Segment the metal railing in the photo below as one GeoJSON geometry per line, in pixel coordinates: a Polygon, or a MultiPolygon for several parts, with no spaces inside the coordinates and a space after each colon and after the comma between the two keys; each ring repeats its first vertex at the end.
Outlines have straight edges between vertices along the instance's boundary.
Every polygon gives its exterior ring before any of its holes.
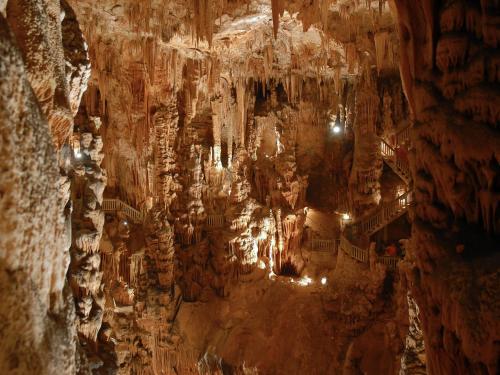
{"type": "Polygon", "coordinates": [[[311,249],[315,251],[321,251],[328,252],[330,251],[335,252],[338,248],[339,240],[337,239],[325,239],[313,238],[311,241],[311,249]]]}
{"type": "Polygon", "coordinates": [[[384,160],[394,172],[404,180],[408,185],[410,181],[411,174],[409,165],[406,160],[402,160],[398,155],[394,148],[385,141],[386,140],[381,139],[381,153],[384,160]]]}
{"type": "Polygon", "coordinates": [[[218,228],[223,227],[225,222],[225,218],[224,215],[208,215],[206,221],[206,223],[207,227],[212,228],[218,228]]]}
{"type": "Polygon", "coordinates": [[[369,252],[367,249],[363,249],[352,244],[345,236],[341,235],[339,247],[348,255],[357,260],[364,263],[368,263],[369,259],[369,252]]]}
{"type": "Polygon", "coordinates": [[[102,206],[101,206],[103,211],[106,212],[123,211],[127,217],[136,223],[142,223],[144,219],[143,213],[122,201],[118,199],[103,199],[102,206]]]}
{"type": "MultiPolygon", "coordinates": [[[[364,249],[354,245],[345,236],[341,236],[339,243],[339,247],[344,253],[348,255],[352,258],[366,264],[369,263],[370,255],[368,249],[364,249]]],[[[399,257],[395,256],[376,256],[375,262],[377,263],[384,264],[390,270],[395,270],[400,259],[399,257]]]]}
{"type": "MultiPolygon", "coordinates": [[[[408,190],[389,203],[383,205],[374,213],[358,220],[348,226],[348,233],[355,236],[368,236],[379,230],[405,213],[413,202],[413,192],[408,190]]],[[[409,166],[406,160],[402,160],[394,148],[382,138],[380,141],[381,153],[384,160],[389,167],[409,185],[411,181],[411,174],[409,166]]],[[[338,247],[352,258],[364,263],[369,263],[370,249],[364,249],[354,245],[346,236],[341,235],[338,247]]],[[[396,147],[410,143],[410,137],[411,127],[408,126],[396,134],[395,141],[396,147]]],[[[376,256],[375,262],[386,265],[391,270],[395,270],[400,259],[399,257],[387,256],[376,256]]]]}
{"type": "Polygon", "coordinates": [[[394,270],[397,268],[397,265],[400,259],[399,257],[389,256],[378,256],[376,260],[378,264],[379,263],[386,265],[389,269],[394,270]]]}
{"type": "Polygon", "coordinates": [[[410,143],[411,137],[410,138],[411,132],[411,124],[403,129],[396,133],[395,138],[395,142],[397,146],[410,143]]]}
{"type": "Polygon", "coordinates": [[[355,222],[349,225],[351,232],[356,235],[370,235],[374,233],[396,219],[407,211],[408,207],[413,203],[413,191],[407,191],[392,201],[383,205],[373,214],[364,218],[362,218],[355,222]]]}

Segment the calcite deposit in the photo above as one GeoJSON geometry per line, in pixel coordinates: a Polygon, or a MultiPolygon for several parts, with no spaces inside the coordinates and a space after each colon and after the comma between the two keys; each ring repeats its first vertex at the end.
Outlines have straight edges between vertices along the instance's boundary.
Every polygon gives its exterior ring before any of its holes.
{"type": "Polygon", "coordinates": [[[492,0],[260,0],[230,1],[208,0],[0,0],[0,296],[0,374],[186,375],[191,374],[333,375],[382,374],[497,374],[500,370],[500,275],[499,96],[498,49],[500,3],[492,0]]]}

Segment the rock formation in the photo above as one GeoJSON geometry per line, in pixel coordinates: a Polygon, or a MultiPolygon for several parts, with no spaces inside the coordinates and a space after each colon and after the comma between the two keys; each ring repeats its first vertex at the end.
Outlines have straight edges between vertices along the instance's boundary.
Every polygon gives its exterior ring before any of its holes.
{"type": "Polygon", "coordinates": [[[70,184],[68,174],[71,155],[68,144],[73,125],[73,116],[78,105],[81,93],[85,90],[90,68],[86,56],[81,32],[75,25],[64,21],[64,14],[58,1],[8,1],[1,4],[1,82],[2,92],[1,119],[2,135],[1,150],[3,167],[1,176],[2,240],[1,249],[3,290],[2,317],[7,324],[3,330],[3,351],[0,367],[2,373],[28,374],[76,373],[81,363],[76,344],[76,320],[72,294],[65,280],[70,260],[71,222],[70,184]],[[78,67],[74,72],[65,71],[65,65],[78,67]]]}
{"type": "Polygon", "coordinates": [[[498,371],[498,345],[499,321],[493,317],[499,315],[498,264],[498,188],[495,184],[498,178],[498,115],[495,108],[498,97],[498,79],[495,60],[498,32],[497,13],[500,6],[494,2],[448,2],[438,5],[425,1],[420,4],[405,1],[395,3],[395,11],[401,42],[401,76],[415,121],[413,136],[415,147],[412,166],[417,202],[411,240],[411,250],[415,258],[415,267],[411,275],[414,296],[421,310],[429,372],[436,374],[457,373],[492,374],[498,371]]]}
{"type": "Polygon", "coordinates": [[[275,0],[219,1],[197,0],[100,0],[0,0],[0,209],[0,250],[2,290],[0,372],[10,374],[363,374],[496,374],[499,370],[499,275],[498,96],[497,48],[499,4],[495,1],[275,0]]]}

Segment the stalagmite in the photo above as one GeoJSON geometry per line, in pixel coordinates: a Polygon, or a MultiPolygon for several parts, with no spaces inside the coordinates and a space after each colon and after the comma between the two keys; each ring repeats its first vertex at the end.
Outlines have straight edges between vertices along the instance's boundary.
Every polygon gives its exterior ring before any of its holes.
{"type": "Polygon", "coordinates": [[[157,0],[0,0],[0,261],[1,374],[163,375],[170,374],[497,374],[499,369],[498,252],[500,194],[498,190],[499,120],[498,4],[494,1],[330,0],[293,1],[157,0]]]}

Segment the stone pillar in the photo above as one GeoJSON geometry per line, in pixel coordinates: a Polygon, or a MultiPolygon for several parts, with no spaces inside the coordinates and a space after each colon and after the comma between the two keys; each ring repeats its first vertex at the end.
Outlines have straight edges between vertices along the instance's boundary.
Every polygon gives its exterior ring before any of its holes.
{"type": "Polygon", "coordinates": [[[416,203],[410,250],[415,258],[416,270],[407,276],[412,282],[412,293],[420,308],[428,362],[428,374],[494,374],[499,372],[500,308],[498,303],[500,286],[498,270],[500,266],[498,207],[500,203],[500,194],[496,182],[500,179],[498,150],[500,149],[498,62],[490,57],[496,55],[498,46],[498,15],[500,3],[491,1],[472,2],[462,1],[445,2],[404,0],[391,2],[392,8],[397,20],[401,44],[401,76],[415,122],[413,134],[414,153],[411,161],[416,203]]]}

